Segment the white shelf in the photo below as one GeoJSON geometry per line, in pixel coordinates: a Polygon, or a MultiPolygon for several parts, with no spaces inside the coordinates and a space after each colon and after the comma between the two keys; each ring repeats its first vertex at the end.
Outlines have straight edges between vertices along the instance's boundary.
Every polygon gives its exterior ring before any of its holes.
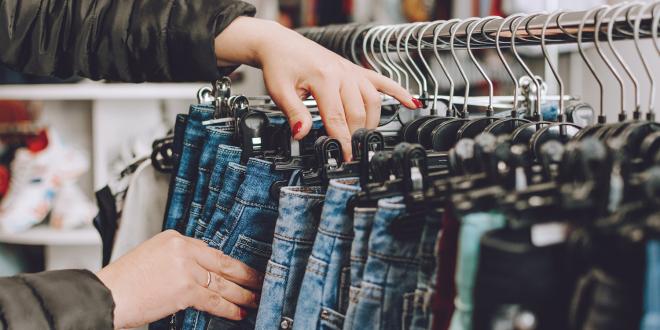
{"type": "Polygon", "coordinates": [[[0,99],[23,100],[147,100],[151,99],[174,100],[194,100],[197,92],[199,88],[210,84],[198,83],[143,83],[137,84],[115,83],[108,83],[84,81],[79,83],[67,84],[17,85],[0,85],[0,99]]]}
{"type": "Polygon", "coordinates": [[[24,232],[12,234],[0,232],[0,242],[4,243],[24,245],[66,246],[96,246],[101,244],[100,236],[97,230],[92,227],[86,227],[78,229],[64,230],[54,229],[47,225],[39,225],[24,232]]]}

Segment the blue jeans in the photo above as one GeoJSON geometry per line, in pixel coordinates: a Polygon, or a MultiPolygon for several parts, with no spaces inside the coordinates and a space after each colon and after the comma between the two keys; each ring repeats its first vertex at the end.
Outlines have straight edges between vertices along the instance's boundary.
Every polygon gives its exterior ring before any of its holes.
{"type": "Polygon", "coordinates": [[[644,294],[644,315],[641,324],[641,330],[655,330],[660,329],[660,240],[648,240],[646,244],[646,274],[644,294]]]}
{"type": "Polygon", "coordinates": [[[402,237],[396,233],[401,231],[393,227],[393,222],[407,211],[402,197],[394,197],[378,201],[378,210],[375,216],[372,232],[369,238],[368,256],[359,292],[356,300],[351,302],[355,311],[354,321],[355,328],[364,329],[408,329],[412,316],[412,309],[417,277],[416,271],[418,267],[416,256],[421,235],[421,226],[414,224],[415,219],[407,219],[407,225],[414,225],[420,228],[413,233],[402,237]]]}
{"type": "Polygon", "coordinates": [[[212,118],[214,109],[213,107],[204,105],[192,105],[190,109],[183,139],[183,144],[181,156],[175,177],[174,185],[169,187],[172,192],[172,196],[165,220],[164,229],[174,229],[180,232],[184,232],[185,228],[185,220],[195,187],[199,162],[206,135],[205,128],[201,122],[212,118]]]}
{"type": "Polygon", "coordinates": [[[459,243],[457,255],[457,264],[455,280],[457,293],[455,307],[455,311],[452,317],[450,328],[452,330],[472,330],[472,325],[473,303],[472,298],[478,263],[481,237],[488,231],[504,227],[506,220],[504,216],[500,213],[494,212],[478,212],[465,215],[461,220],[461,224],[459,236],[459,243]]]}
{"type": "Polygon", "coordinates": [[[216,205],[220,191],[224,188],[225,176],[229,163],[236,163],[240,162],[241,152],[241,148],[225,145],[220,145],[217,152],[214,167],[209,181],[207,197],[203,205],[202,213],[197,222],[195,229],[194,237],[200,239],[204,238],[204,234],[209,226],[210,221],[216,209],[216,205]]]}
{"type": "Polygon", "coordinates": [[[267,266],[260,304],[256,322],[256,329],[268,329],[279,328],[291,329],[299,293],[304,274],[307,261],[310,255],[317,231],[324,198],[322,187],[284,187],[280,193],[279,214],[276,225],[272,248],[272,254],[267,266]]]}
{"type": "Polygon", "coordinates": [[[221,190],[219,191],[217,200],[215,206],[215,210],[211,218],[208,228],[204,234],[203,239],[211,246],[220,250],[223,239],[226,237],[227,228],[228,224],[226,222],[228,216],[234,204],[238,191],[245,179],[247,167],[235,163],[229,163],[225,176],[221,190]]]}
{"type": "Polygon", "coordinates": [[[353,227],[347,204],[350,198],[358,193],[360,189],[357,178],[331,180],[326,195],[318,231],[313,246],[312,253],[308,260],[299,298],[300,303],[296,307],[294,328],[307,330],[333,328],[331,329],[342,329],[344,316],[348,303],[348,298],[350,283],[350,251],[353,238],[353,227]]]}
{"type": "Polygon", "coordinates": [[[201,216],[202,208],[209,191],[209,183],[212,171],[215,166],[215,162],[219,145],[230,143],[233,137],[233,132],[217,127],[210,126],[206,128],[206,139],[203,146],[198,167],[198,173],[186,227],[185,235],[190,237],[194,236],[199,217],[201,216]]]}
{"type": "MultiPolygon", "coordinates": [[[[182,151],[183,147],[183,138],[184,136],[188,118],[188,114],[178,114],[176,117],[174,129],[173,153],[172,157],[174,162],[173,167],[173,173],[178,173],[178,169],[182,151]]],[[[165,211],[163,225],[163,230],[165,230],[168,213],[172,201],[173,189],[168,189],[168,196],[165,211]]],[[[176,175],[170,175],[170,187],[173,187],[176,181],[176,175]]]]}
{"type": "Polygon", "coordinates": [[[357,300],[366,262],[368,257],[368,248],[369,238],[372,230],[374,219],[377,209],[375,208],[355,208],[354,213],[353,225],[354,237],[351,247],[350,264],[350,278],[349,305],[346,314],[343,329],[348,330],[355,328],[354,323],[355,309],[357,300]]]}
{"type": "Polygon", "coordinates": [[[435,285],[436,257],[434,254],[436,242],[441,225],[440,221],[443,216],[433,212],[428,214],[425,221],[420,243],[417,254],[417,258],[419,265],[417,272],[417,286],[415,291],[415,295],[413,309],[413,315],[410,329],[427,330],[430,324],[431,310],[431,298],[435,285]]]}
{"type": "MultiPolygon", "coordinates": [[[[260,272],[264,272],[271,254],[271,247],[278,214],[278,200],[271,195],[270,189],[273,184],[278,181],[288,180],[289,173],[277,172],[272,169],[272,163],[258,159],[250,159],[247,164],[245,178],[237,192],[231,210],[223,223],[224,232],[219,248],[227,255],[260,272]]],[[[185,329],[254,329],[256,320],[256,311],[250,311],[246,319],[238,322],[216,317],[210,317],[204,313],[199,313],[197,317],[192,318],[193,324],[186,324],[185,329]]]]}

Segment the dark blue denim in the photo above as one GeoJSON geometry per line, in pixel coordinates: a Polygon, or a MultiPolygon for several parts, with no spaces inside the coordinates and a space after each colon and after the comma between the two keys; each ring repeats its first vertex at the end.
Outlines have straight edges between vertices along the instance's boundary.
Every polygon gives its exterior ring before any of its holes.
{"type": "Polygon", "coordinates": [[[656,330],[660,329],[660,240],[648,240],[646,244],[646,273],[644,295],[644,315],[641,324],[641,330],[656,330]]]}
{"type": "Polygon", "coordinates": [[[190,237],[194,236],[195,230],[201,214],[203,205],[209,192],[209,183],[212,171],[215,166],[215,162],[218,151],[218,147],[222,144],[227,144],[231,142],[233,138],[233,132],[221,127],[208,126],[205,131],[206,136],[199,162],[198,169],[198,173],[186,227],[185,235],[190,237]]]}
{"type": "MultiPolygon", "coordinates": [[[[404,235],[398,234],[402,228],[396,228],[393,224],[399,217],[405,214],[406,208],[402,196],[380,200],[369,240],[368,256],[357,300],[355,308],[354,328],[365,329],[408,329],[412,318],[412,310],[417,279],[418,262],[416,258],[422,230],[405,230],[411,232],[404,235]]],[[[406,219],[413,226],[415,219],[406,219]]]]}
{"type": "Polygon", "coordinates": [[[185,231],[185,222],[194,189],[195,189],[199,161],[206,134],[205,127],[201,122],[212,118],[214,109],[212,106],[200,105],[191,105],[183,139],[183,144],[181,156],[175,178],[174,185],[169,187],[173,192],[167,212],[164,229],[174,229],[182,233],[185,231]]]}
{"type": "Polygon", "coordinates": [[[256,329],[290,329],[293,325],[294,315],[307,261],[311,253],[319,222],[324,198],[322,187],[286,187],[280,190],[279,212],[272,247],[272,254],[267,266],[256,324],[256,329]]]}
{"type": "Polygon", "coordinates": [[[427,214],[416,258],[419,262],[419,266],[417,272],[417,286],[415,291],[415,295],[413,309],[413,314],[410,329],[419,330],[424,330],[429,329],[431,313],[431,299],[434,289],[435,283],[436,257],[434,253],[437,239],[441,224],[442,215],[435,212],[427,214]]]}
{"type": "Polygon", "coordinates": [[[211,174],[208,186],[208,193],[203,204],[202,213],[198,218],[194,234],[194,238],[202,239],[207,229],[216,208],[216,203],[221,190],[224,186],[224,179],[226,171],[230,163],[236,163],[240,162],[241,148],[221,144],[216,153],[215,164],[211,174]]]}
{"type": "Polygon", "coordinates": [[[341,329],[343,325],[344,315],[347,308],[350,283],[350,253],[353,236],[353,226],[347,205],[348,200],[360,191],[359,180],[354,178],[331,180],[326,195],[318,231],[314,243],[311,255],[308,260],[298,300],[300,303],[296,306],[294,329],[310,330],[315,329],[341,329]]]}
{"type": "MultiPolygon", "coordinates": [[[[219,248],[227,255],[260,272],[265,272],[266,266],[271,255],[271,247],[278,214],[278,200],[271,195],[270,189],[274,182],[288,180],[290,173],[279,172],[272,169],[272,163],[258,159],[250,159],[247,164],[245,178],[237,193],[232,207],[221,229],[225,230],[219,248]]],[[[192,327],[186,329],[254,329],[256,320],[256,310],[249,312],[247,317],[243,320],[238,322],[216,317],[203,313],[199,313],[192,327]]]]}
{"type": "Polygon", "coordinates": [[[368,248],[369,238],[373,225],[374,218],[377,210],[376,208],[354,208],[354,215],[353,223],[354,231],[354,238],[351,246],[350,265],[351,269],[350,274],[349,306],[346,312],[343,329],[350,330],[356,327],[354,324],[355,309],[357,300],[366,262],[368,257],[368,248]]]}
{"type": "Polygon", "coordinates": [[[223,182],[223,186],[219,192],[215,206],[215,210],[212,216],[208,227],[203,236],[203,240],[216,249],[220,249],[224,237],[226,237],[226,219],[234,204],[236,195],[244,180],[246,175],[246,167],[235,163],[229,163],[223,182]],[[224,235],[220,233],[225,233],[224,235]]]}
{"type": "MultiPolygon", "coordinates": [[[[173,168],[172,173],[178,173],[178,169],[182,151],[183,147],[183,139],[187,123],[188,115],[186,114],[178,114],[176,117],[174,129],[173,154],[172,153],[173,161],[173,168]]],[[[172,199],[174,189],[168,189],[168,196],[165,211],[163,225],[163,230],[167,229],[166,228],[166,222],[172,199]]],[[[176,181],[176,175],[170,175],[170,187],[173,187],[176,181]]]]}

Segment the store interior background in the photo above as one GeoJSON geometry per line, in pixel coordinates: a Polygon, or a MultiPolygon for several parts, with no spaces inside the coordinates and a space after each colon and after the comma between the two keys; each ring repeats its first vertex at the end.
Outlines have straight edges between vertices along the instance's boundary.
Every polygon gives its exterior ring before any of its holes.
{"type": "MultiPolygon", "coordinates": [[[[12,124],[28,122],[31,127],[46,128],[59,136],[63,144],[81,152],[89,163],[88,169],[75,181],[85,198],[68,206],[73,209],[84,209],[94,204],[94,191],[104,186],[125,160],[128,148],[135,153],[148,152],[152,141],[162,136],[173,123],[175,114],[187,111],[189,104],[194,103],[197,90],[210,82],[175,84],[127,84],[111,82],[94,82],[82,79],[74,79],[64,82],[51,79],[27,77],[0,67],[0,140],[12,129],[12,124]]],[[[503,5],[494,12],[490,0],[315,0],[249,1],[258,8],[258,17],[275,20],[289,27],[309,26],[353,22],[375,22],[385,24],[453,18],[482,17],[494,14],[505,15],[520,12],[552,11],[560,8],[572,10],[587,9],[604,3],[613,4],[620,1],[589,0],[501,1],[503,5]]],[[[51,269],[78,268],[99,269],[101,264],[100,241],[98,234],[91,225],[92,215],[85,223],[72,223],[70,228],[54,228],[48,221],[21,233],[0,233],[0,276],[51,269]]],[[[574,95],[598,108],[599,94],[595,80],[591,76],[574,46],[552,47],[560,67],[567,94],[574,95]]],[[[265,92],[260,71],[243,66],[232,75],[234,94],[261,95],[265,92]]],[[[511,86],[494,50],[479,51],[479,60],[486,64],[489,74],[497,83],[496,95],[510,95],[511,86]]],[[[610,119],[614,119],[618,110],[618,87],[601,60],[593,60],[607,83],[605,97],[606,113],[610,119]]],[[[649,93],[642,66],[633,49],[632,41],[623,41],[616,45],[642,82],[641,100],[647,100],[649,93]]],[[[556,94],[556,85],[548,72],[538,47],[524,49],[525,59],[535,72],[545,77],[550,89],[548,94],[556,94]]],[[[658,58],[650,40],[643,40],[643,53],[658,58]]],[[[472,86],[484,86],[476,70],[472,70],[472,86]]],[[[477,88],[472,95],[485,95],[485,88],[477,88]]],[[[629,95],[627,109],[633,109],[633,96],[629,95]]],[[[595,58],[595,49],[589,47],[588,56],[595,58]]],[[[626,90],[632,91],[632,84],[626,79],[626,90]]],[[[469,62],[464,51],[458,51],[465,59],[465,64],[469,62]]],[[[659,77],[660,69],[656,65],[654,75],[659,77]]],[[[443,77],[436,66],[437,77],[443,77]]],[[[4,147],[0,142],[0,152],[5,152],[4,147]]],[[[656,86],[656,95],[660,90],[660,86],[656,86]]]]}

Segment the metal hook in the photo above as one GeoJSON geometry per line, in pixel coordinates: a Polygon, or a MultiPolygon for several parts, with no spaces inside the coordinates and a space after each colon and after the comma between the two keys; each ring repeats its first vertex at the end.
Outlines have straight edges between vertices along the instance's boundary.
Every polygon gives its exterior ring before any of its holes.
{"type": "MultiPolygon", "coordinates": [[[[394,60],[392,58],[390,54],[391,52],[388,46],[384,53],[385,57],[392,67],[396,69],[402,76],[403,81],[405,82],[405,86],[408,91],[410,84],[410,78],[406,69],[404,68],[394,60]]],[[[389,30],[385,39],[385,44],[388,45],[399,28],[399,26],[393,25],[389,30]]]]}
{"type": "Polygon", "coordinates": [[[371,57],[370,58],[369,52],[367,47],[371,42],[371,36],[381,28],[377,26],[370,29],[369,30],[366,34],[363,40],[363,44],[362,46],[363,50],[363,54],[365,58],[374,71],[375,71],[380,74],[382,74],[382,72],[371,57]]]}
{"type": "Polygon", "coordinates": [[[653,20],[652,27],[652,36],[657,53],[660,55],[660,43],[658,37],[658,29],[660,22],[660,15],[655,16],[655,11],[656,7],[654,5],[652,13],[653,20]]]}
{"type": "Polygon", "coordinates": [[[558,17],[558,16],[565,11],[559,10],[547,16],[546,20],[543,26],[541,36],[541,46],[544,57],[554,76],[558,84],[559,93],[558,114],[558,122],[564,122],[564,87],[563,80],[559,74],[558,70],[552,61],[550,60],[546,45],[546,34],[547,28],[550,22],[554,17],[558,17]]]}
{"type": "MultiPolygon", "coordinates": [[[[356,51],[357,47],[357,41],[360,35],[361,35],[365,32],[365,39],[367,34],[373,27],[372,23],[359,29],[359,31],[354,34],[352,39],[351,42],[351,55],[353,60],[355,64],[361,65],[361,62],[358,56],[356,51]],[[366,34],[365,31],[367,32],[366,34]]],[[[363,44],[364,46],[364,42],[363,40],[363,44]]],[[[365,56],[366,58],[366,53],[365,56]]]]}
{"type": "Polygon", "coordinates": [[[517,32],[522,22],[529,18],[537,16],[541,14],[533,14],[522,19],[514,21],[510,30],[512,34],[511,39],[511,49],[515,57],[526,73],[529,75],[530,79],[535,86],[537,95],[536,107],[534,116],[537,117],[534,119],[540,120],[541,114],[541,99],[542,95],[541,86],[538,81],[534,78],[534,74],[527,65],[522,59],[520,55],[518,54],[516,46],[517,32]]]}
{"type": "Polygon", "coordinates": [[[512,20],[522,18],[525,14],[515,14],[511,15],[504,19],[498,28],[495,38],[495,44],[497,53],[508,74],[512,80],[514,85],[513,102],[512,113],[515,117],[517,112],[518,102],[518,96],[520,88],[518,80],[510,66],[504,57],[500,45],[500,38],[503,27],[511,22],[512,20]]]}
{"type": "Polygon", "coordinates": [[[449,97],[447,115],[448,117],[454,115],[453,103],[454,91],[455,84],[453,79],[445,64],[442,60],[438,50],[437,42],[439,38],[440,31],[449,24],[453,27],[456,23],[460,22],[460,19],[451,19],[435,27],[434,31],[433,44],[434,53],[436,60],[441,67],[443,72],[447,78],[449,83],[449,97]]]}
{"type": "MultiPolygon", "coordinates": [[[[389,37],[394,29],[394,26],[384,26],[382,32],[382,38],[379,38],[380,44],[379,43],[380,55],[382,58],[385,65],[390,68],[392,72],[396,74],[396,81],[401,85],[402,80],[401,79],[401,74],[393,64],[389,56],[389,37]]],[[[381,36],[381,34],[378,35],[381,36]]]]}
{"type": "MultiPolygon", "coordinates": [[[[649,64],[646,58],[643,54],[639,44],[640,40],[640,32],[641,20],[645,12],[650,8],[653,12],[660,2],[655,2],[642,7],[639,11],[635,19],[634,26],[634,42],[637,53],[642,63],[650,84],[648,108],[647,111],[647,120],[652,121],[654,120],[655,87],[655,79],[649,64]]],[[[655,19],[654,21],[653,28],[655,32],[654,37],[657,32],[657,25],[655,19]]],[[[655,40],[654,43],[657,47],[655,40]]]]}
{"type": "Polygon", "coordinates": [[[387,64],[386,64],[381,60],[377,54],[375,46],[375,42],[378,40],[380,42],[379,46],[382,45],[382,40],[378,38],[382,32],[386,30],[387,26],[381,26],[376,29],[378,31],[374,33],[374,34],[370,42],[370,46],[373,58],[379,65],[381,65],[384,70],[387,71],[388,75],[391,79],[394,79],[394,74],[387,64]]]}
{"type": "Polygon", "coordinates": [[[426,77],[424,75],[413,58],[411,57],[409,49],[409,40],[416,30],[417,28],[426,23],[413,23],[405,38],[404,49],[406,55],[409,59],[413,67],[418,74],[421,79],[422,83],[422,89],[419,94],[420,97],[425,97],[428,89],[426,77]]]}
{"type": "Polygon", "coordinates": [[[489,101],[486,116],[490,117],[494,114],[493,105],[493,99],[494,89],[492,81],[477,60],[472,51],[471,47],[471,43],[472,35],[476,27],[480,23],[484,21],[489,21],[493,19],[502,18],[498,16],[490,16],[482,18],[476,21],[477,24],[470,24],[467,29],[467,41],[466,46],[469,56],[476,67],[488,84],[489,91],[488,96],[489,101]]]}
{"type": "Polygon", "coordinates": [[[434,75],[430,66],[425,58],[422,53],[422,43],[423,37],[426,32],[431,26],[436,26],[444,21],[436,21],[428,23],[420,30],[418,38],[417,47],[418,54],[422,62],[434,84],[434,88],[432,104],[431,111],[431,115],[437,115],[437,100],[439,87],[438,82],[434,75]]]}
{"type": "Polygon", "coordinates": [[[404,24],[401,32],[397,38],[396,47],[396,51],[399,58],[402,62],[410,74],[418,85],[419,96],[421,96],[423,91],[423,87],[422,83],[417,76],[402,54],[402,50],[401,43],[405,34],[411,29],[415,27],[414,24],[404,24]]]}
{"type": "Polygon", "coordinates": [[[456,54],[454,44],[457,31],[465,24],[471,24],[480,19],[478,18],[468,18],[459,23],[452,25],[450,29],[450,50],[453,58],[466,85],[465,88],[463,104],[462,110],[462,114],[463,118],[467,118],[469,114],[468,111],[468,102],[470,85],[469,78],[462,67],[458,58],[456,54]]]}
{"type": "Polygon", "coordinates": [[[623,80],[618,72],[604,52],[600,45],[600,38],[601,28],[602,22],[604,18],[610,11],[617,7],[610,7],[608,6],[605,11],[601,16],[600,12],[596,12],[594,19],[595,19],[594,40],[594,44],[598,54],[614,76],[618,83],[620,88],[620,109],[619,120],[621,121],[625,120],[626,114],[625,109],[625,86],[623,80]]]}
{"type": "MultiPolygon", "coordinates": [[[[601,5],[586,12],[581,21],[578,28],[578,35],[577,39],[578,49],[581,56],[583,60],[592,74],[596,80],[599,86],[600,94],[600,114],[598,120],[601,124],[606,122],[606,117],[604,114],[604,90],[603,83],[597,73],[590,59],[586,55],[584,51],[583,42],[583,35],[584,27],[588,18],[598,12],[609,7],[610,6],[605,5],[601,5]]],[[[558,16],[558,21],[563,14],[563,13],[558,16]]]]}

